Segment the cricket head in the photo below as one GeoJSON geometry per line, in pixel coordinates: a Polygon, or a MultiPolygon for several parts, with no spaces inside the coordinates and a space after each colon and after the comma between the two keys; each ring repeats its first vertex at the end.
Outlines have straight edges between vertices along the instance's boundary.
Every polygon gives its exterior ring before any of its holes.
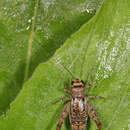
{"type": "Polygon", "coordinates": [[[78,78],[74,80],[73,80],[71,84],[72,86],[72,88],[77,88],[84,87],[84,82],[78,78]]]}

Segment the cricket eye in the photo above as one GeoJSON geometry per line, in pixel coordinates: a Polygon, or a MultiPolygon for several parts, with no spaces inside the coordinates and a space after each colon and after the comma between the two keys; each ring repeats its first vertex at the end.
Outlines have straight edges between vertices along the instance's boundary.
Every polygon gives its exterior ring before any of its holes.
{"type": "Polygon", "coordinates": [[[81,81],[83,84],[84,86],[84,81],[82,79],[81,81]]]}
{"type": "Polygon", "coordinates": [[[74,81],[73,82],[72,80],[71,85],[73,85],[74,81]]]}

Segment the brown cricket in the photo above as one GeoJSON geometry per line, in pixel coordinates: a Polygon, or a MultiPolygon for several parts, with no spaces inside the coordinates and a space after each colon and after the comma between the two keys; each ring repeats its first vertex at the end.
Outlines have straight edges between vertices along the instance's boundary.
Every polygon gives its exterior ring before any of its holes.
{"type": "Polygon", "coordinates": [[[101,126],[102,127],[96,112],[93,107],[88,101],[87,99],[94,98],[104,98],[100,96],[86,96],[85,94],[88,89],[92,84],[92,77],[90,73],[90,82],[87,82],[89,83],[85,85],[85,84],[80,78],[76,78],[76,79],[72,81],[72,89],[66,89],[65,87],[64,91],[72,95],[71,96],[71,97],[62,98],[59,100],[64,101],[70,100],[64,107],[60,115],[60,118],[58,122],[57,129],[57,130],[61,130],[61,129],[63,122],[68,115],[69,115],[69,118],[72,130],[83,130],[85,129],[88,117],[89,116],[96,124],[98,128],[97,130],[101,130],[101,126]]]}

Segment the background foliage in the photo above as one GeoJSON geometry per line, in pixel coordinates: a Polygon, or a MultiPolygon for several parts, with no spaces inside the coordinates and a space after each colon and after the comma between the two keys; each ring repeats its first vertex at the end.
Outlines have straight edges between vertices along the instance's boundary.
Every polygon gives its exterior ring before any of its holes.
{"type": "Polygon", "coordinates": [[[0,115],[8,109],[9,103],[13,101],[20,91],[24,83],[33,72],[38,64],[46,61],[53,55],[57,48],[59,48],[68,37],[73,33],[80,28],[80,26],[89,20],[95,13],[95,12],[101,3],[101,0],[81,0],[83,1],[75,0],[33,0],[7,0],[9,1],[4,0],[0,0],[0,115]]]}
{"type": "MultiPolygon", "coordinates": [[[[23,88],[19,95],[16,99],[11,105],[10,109],[7,113],[7,117],[1,116],[0,121],[0,126],[2,130],[48,130],[52,130],[56,129],[56,125],[58,121],[60,112],[64,105],[64,103],[59,103],[50,107],[46,108],[44,106],[59,97],[69,96],[63,92],[64,81],[66,83],[68,88],[70,83],[72,79],[71,75],[60,64],[64,64],[67,68],[73,72],[76,77],[79,77],[88,82],[87,74],[88,75],[93,65],[95,67],[93,74],[93,85],[86,94],[89,95],[101,95],[107,98],[104,100],[92,100],[90,101],[93,105],[98,113],[100,119],[104,130],[130,130],[129,116],[130,112],[128,101],[129,101],[130,68],[129,70],[130,62],[129,58],[130,56],[129,27],[128,29],[129,21],[129,12],[130,2],[127,0],[106,0],[101,8],[91,20],[83,26],[65,42],[63,46],[55,52],[54,56],[48,61],[44,63],[39,64],[32,76],[29,80],[25,83],[23,88]]],[[[90,120],[87,127],[91,130],[96,130],[96,125],[90,120]]],[[[70,130],[70,125],[67,119],[62,128],[64,130],[70,130]]],[[[6,78],[3,78],[3,81],[6,81],[6,78]]]]}

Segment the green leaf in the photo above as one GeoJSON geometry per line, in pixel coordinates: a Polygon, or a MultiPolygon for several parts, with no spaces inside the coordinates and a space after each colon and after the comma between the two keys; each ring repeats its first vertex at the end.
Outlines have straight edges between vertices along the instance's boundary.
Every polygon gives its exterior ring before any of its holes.
{"type": "Polygon", "coordinates": [[[78,0],[68,0],[64,1],[60,0],[31,0],[33,1],[27,0],[0,0],[0,116],[4,110],[4,113],[8,107],[9,103],[14,100],[17,95],[20,91],[24,82],[33,72],[36,67],[39,63],[47,61],[54,53],[56,49],[60,47],[68,37],[78,29],[87,21],[94,15],[101,1],[102,0],[95,0],[91,1],[85,0],[80,1],[78,0]]]}
{"type": "MultiPolygon", "coordinates": [[[[129,21],[128,16],[130,4],[130,1],[126,0],[105,0],[104,4],[100,10],[90,22],[86,24],[77,32],[69,38],[61,48],[57,50],[54,56],[48,62],[40,64],[36,69],[30,80],[24,84],[24,86],[20,94],[16,100],[11,104],[11,108],[8,112],[6,117],[0,117],[0,126],[2,130],[55,130],[59,117],[61,110],[65,103],[59,103],[55,105],[48,107],[43,107],[47,104],[51,102],[60,97],[68,96],[63,91],[64,86],[64,82],[66,82],[69,88],[72,78],[71,76],[61,64],[62,64],[72,72],[75,76],[83,79],[84,81],[89,80],[87,76],[92,68],[94,66],[93,77],[93,84],[86,94],[89,95],[98,95],[106,97],[106,100],[98,99],[90,100],[97,112],[100,120],[102,124],[103,130],[126,130],[130,129],[129,116],[130,110],[128,106],[129,96],[129,91],[130,77],[129,79],[130,71],[130,43],[128,39],[129,37],[129,21]]],[[[62,130],[70,130],[70,125],[67,119],[63,125],[62,130]]],[[[96,126],[91,119],[88,125],[90,130],[96,130],[96,126]]]]}

